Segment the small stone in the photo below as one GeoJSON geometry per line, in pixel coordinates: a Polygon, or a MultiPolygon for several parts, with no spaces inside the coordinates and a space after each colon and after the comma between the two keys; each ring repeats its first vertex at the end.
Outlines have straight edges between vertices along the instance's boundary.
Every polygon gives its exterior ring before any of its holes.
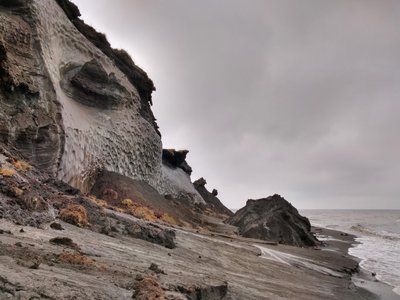
{"type": "Polygon", "coordinates": [[[50,224],[50,228],[51,228],[55,230],[64,230],[64,229],[61,224],[57,223],[58,222],[54,222],[50,224]]]}
{"type": "Polygon", "coordinates": [[[25,233],[25,231],[22,227],[19,232],[21,233],[25,233]]]}
{"type": "Polygon", "coordinates": [[[21,242],[17,242],[16,241],[15,246],[19,247],[23,247],[22,243],[21,242]]]}
{"type": "Polygon", "coordinates": [[[32,269],[38,269],[41,263],[39,259],[36,259],[33,263],[29,268],[32,269]]]}
{"type": "Polygon", "coordinates": [[[137,274],[135,279],[138,281],[139,281],[143,280],[143,276],[141,274],[137,274]]]}
{"type": "Polygon", "coordinates": [[[10,230],[6,230],[0,229],[0,234],[8,234],[12,235],[11,231],[10,230]]]}
{"type": "Polygon", "coordinates": [[[149,270],[150,270],[156,273],[157,274],[164,274],[166,275],[165,271],[161,269],[160,269],[158,265],[154,263],[152,263],[149,268],[149,270]]]}
{"type": "Polygon", "coordinates": [[[72,239],[65,237],[57,237],[50,239],[50,243],[57,245],[62,245],[73,249],[80,250],[79,246],[75,243],[74,243],[72,239]]]}

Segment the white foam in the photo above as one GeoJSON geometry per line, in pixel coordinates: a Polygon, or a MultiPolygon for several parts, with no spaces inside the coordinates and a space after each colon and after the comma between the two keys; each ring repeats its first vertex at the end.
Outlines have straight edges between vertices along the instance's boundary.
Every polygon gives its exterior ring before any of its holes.
{"type": "Polygon", "coordinates": [[[310,218],[312,225],[326,228],[334,226],[339,230],[358,236],[356,240],[359,244],[354,245],[354,247],[349,249],[349,254],[361,259],[360,266],[367,271],[376,273],[377,279],[394,287],[393,291],[400,295],[400,231],[399,222],[400,210],[323,210],[319,211],[308,210],[303,212],[306,216],[310,218]]]}
{"type": "Polygon", "coordinates": [[[358,244],[354,247],[349,249],[349,254],[358,257],[362,259],[360,266],[364,269],[372,273],[373,272],[377,274],[376,278],[381,281],[395,287],[393,291],[400,295],[399,290],[400,292],[400,244],[397,240],[385,239],[373,236],[366,236],[355,239],[361,244],[358,244]]]}

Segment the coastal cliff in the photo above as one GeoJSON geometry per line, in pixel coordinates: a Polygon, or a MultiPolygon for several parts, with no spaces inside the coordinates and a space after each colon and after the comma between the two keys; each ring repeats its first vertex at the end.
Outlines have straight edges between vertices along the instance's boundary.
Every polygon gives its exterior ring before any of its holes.
{"type": "Polygon", "coordinates": [[[0,29],[0,139],[6,146],[15,148],[36,167],[85,192],[89,192],[95,183],[98,174],[105,170],[146,182],[163,195],[186,199],[194,203],[204,202],[193,186],[187,173],[163,164],[163,153],[160,133],[151,109],[151,94],[155,89],[154,84],[144,71],[137,66],[125,51],[112,48],[103,34],[97,32],[81,20],[78,8],[69,1],[37,0],[2,2],[0,29]]]}
{"type": "Polygon", "coordinates": [[[79,9],[70,0],[0,0],[0,299],[11,299],[232,299],[366,299],[365,294],[350,284],[351,273],[357,271],[357,263],[345,253],[354,240],[347,236],[339,252],[289,246],[276,243],[313,247],[316,243],[310,232],[310,224],[289,204],[277,197],[248,201],[247,206],[234,215],[218,198],[218,190],[207,191],[205,178],[191,182],[192,169],[186,160],[189,150],[163,149],[160,132],[151,108],[154,83],[124,50],[112,48],[106,37],[80,19],[79,9]]]}

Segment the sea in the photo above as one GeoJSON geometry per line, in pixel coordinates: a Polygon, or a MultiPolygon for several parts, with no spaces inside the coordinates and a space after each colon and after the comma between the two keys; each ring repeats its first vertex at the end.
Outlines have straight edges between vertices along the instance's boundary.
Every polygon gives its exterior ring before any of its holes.
{"type": "Polygon", "coordinates": [[[300,213],[309,218],[312,225],[341,231],[356,235],[356,241],[359,242],[349,249],[349,254],[361,259],[360,266],[367,271],[376,273],[377,279],[392,286],[395,293],[400,295],[400,210],[301,210],[300,213]]]}

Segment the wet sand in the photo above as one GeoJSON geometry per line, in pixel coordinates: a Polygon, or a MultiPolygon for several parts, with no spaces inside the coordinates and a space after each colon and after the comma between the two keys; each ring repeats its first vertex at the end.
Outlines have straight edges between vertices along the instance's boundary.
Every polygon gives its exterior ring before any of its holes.
{"type": "MultiPolygon", "coordinates": [[[[366,300],[367,299],[398,300],[400,296],[396,294],[391,290],[394,288],[376,279],[374,275],[370,272],[359,267],[357,273],[353,274],[352,279],[352,283],[359,289],[361,294],[365,293],[366,300]]],[[[313,227],[313,231],[319,236],[328,237],[324,242],[325,246],[320,248],[324,251],[335,251],[339,253],[342,253],[358,263],[361,262],[359,258],[349,255],[348,252],[349,248],[357,244],[356,240],[356,236],[338,231],[324,228],[313,227]]]]}

